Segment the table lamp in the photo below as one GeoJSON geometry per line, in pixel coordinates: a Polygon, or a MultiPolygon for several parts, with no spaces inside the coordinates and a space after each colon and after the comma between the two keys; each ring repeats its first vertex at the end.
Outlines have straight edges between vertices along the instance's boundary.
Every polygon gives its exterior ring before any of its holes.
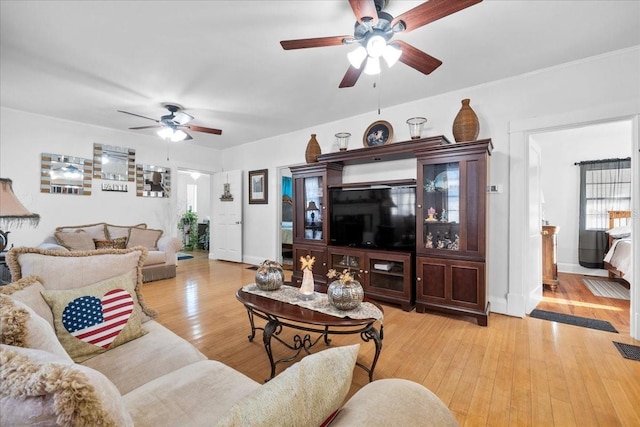
{"type": "Polygon", "coordinates": [[[0,178],[0,252],[4,251],[8,244],[8,237],[9,231],[1,231],[11,227],[19,227],[25,224],[36,226],[38,225],[40,217],[38,214],[34,214],[28,211],[17,198],[14,193],[12,187],[12,180],[7,178],[0,178]]]}

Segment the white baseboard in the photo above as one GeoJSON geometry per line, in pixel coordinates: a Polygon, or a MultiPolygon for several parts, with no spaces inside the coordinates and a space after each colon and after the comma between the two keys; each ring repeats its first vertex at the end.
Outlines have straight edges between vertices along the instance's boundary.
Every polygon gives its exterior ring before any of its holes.
{"type": "Polygon", "coordinates": [[[594,269],[586,268],[576,264],[558,263],[558,270],[559,272],[575,274],[595,276],[608,277],[608,271],[603,269],[594,269]]]}

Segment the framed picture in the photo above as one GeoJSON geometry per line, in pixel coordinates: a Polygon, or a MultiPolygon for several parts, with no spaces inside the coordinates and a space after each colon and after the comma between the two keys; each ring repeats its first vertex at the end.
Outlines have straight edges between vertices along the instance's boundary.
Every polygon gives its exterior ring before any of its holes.
{"type": "Polygon", "coordinates": [[[382,120],[373,123],[368,127],[363,136],[363,143],[365,147],[370,147],[388,144],[392,141],[393,137],[393,127],[389,122],[382,120]]]}
{"type": "Polygon", "coordinates": [[[249,171],[249,204],[268,204],[268,169],[263,169],[261,170],[249,171]]]}

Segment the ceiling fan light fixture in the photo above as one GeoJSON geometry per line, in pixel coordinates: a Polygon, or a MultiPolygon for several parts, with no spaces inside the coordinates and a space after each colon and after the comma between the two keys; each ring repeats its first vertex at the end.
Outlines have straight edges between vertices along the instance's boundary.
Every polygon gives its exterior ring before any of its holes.
{"type": "Polygon", "coordinates": [[[367,56],[367,50],[362,46],[358,46],[356,49],[348,53],[347,56],[350,63],[353,67],[359,69],[367,56]]]}
{"type": "Polygon", "coordinates": [[[378,34],[374,34],[368,38],[366,45],[366,50],[369,56],[374,58],[378,58],[383,55],[386,45],[387,47],[386,39],[382,35],[378,34]]]}
{"type": "Polygon", "coordinates": [[[157,131],[158,136],[159,136],[163,139],[171,139],[174,133],[174,131],[172,128],[168,127],[163,127],[157,131]]]}
{"type": "Polygon", "coordinates": [[[187,133],[179,129],[178,130],[174,130],[171,140],[173,142],[178,142],[187,139],[188,135],[187,133]]]}
{"type": "Polygon", "coordinates": [[[383,57],[388,66],[391,67],[398,61],[402,54],[402,50],[400,49],[398,45],[391,43],[386,46],[383,53],[383,57]]]}
{"type": "Polygon", "coordinates": [[[378,57],[368,57],[367,60],[365,67],[363,71],[365,74],[370,75],[375,75],[380,74],[381,70],[380,65],[380,61],[378,57]]]}

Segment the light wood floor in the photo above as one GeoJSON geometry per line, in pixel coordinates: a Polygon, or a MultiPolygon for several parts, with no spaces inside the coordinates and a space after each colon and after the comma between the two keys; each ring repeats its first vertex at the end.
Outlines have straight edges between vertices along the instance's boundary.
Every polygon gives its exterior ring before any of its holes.
{"type": "MultiPolygon", "coordinates": [[[[491,313],[488,327],[480,327],[471,319],[428,313],[405,312],[396,306],[385,305],[383,348],[374,378],[401,377],[421,383],[438,395],[452,411],[461,426],[640,426],[640,362],[623,359],[611,341],[640,345],[626,333],[616,334],[530,318],[520,319],[491,313]]],[[[246,269],[246,265],[195,258],[179,261],[177,278],[144,284],[143,290],[145,301],[160,312],[158,321],[191,342],[210,358],[218,360],[261,382],[269,375],[268,361],[259,335],[253,343],[248,341],[249,325],[245,309],[235,298],[235,291],[243,285],[252,282],[256,271],[246,269]]],[[[367,383],[367,375],[356,367],[350,395],[367,383]]],[[[373,343],[362,343],[358,360],[369,365],[373,352],[373,343]]],[[[332,345],[355,343],[356,337],[334,337],[332,345]]]]}

